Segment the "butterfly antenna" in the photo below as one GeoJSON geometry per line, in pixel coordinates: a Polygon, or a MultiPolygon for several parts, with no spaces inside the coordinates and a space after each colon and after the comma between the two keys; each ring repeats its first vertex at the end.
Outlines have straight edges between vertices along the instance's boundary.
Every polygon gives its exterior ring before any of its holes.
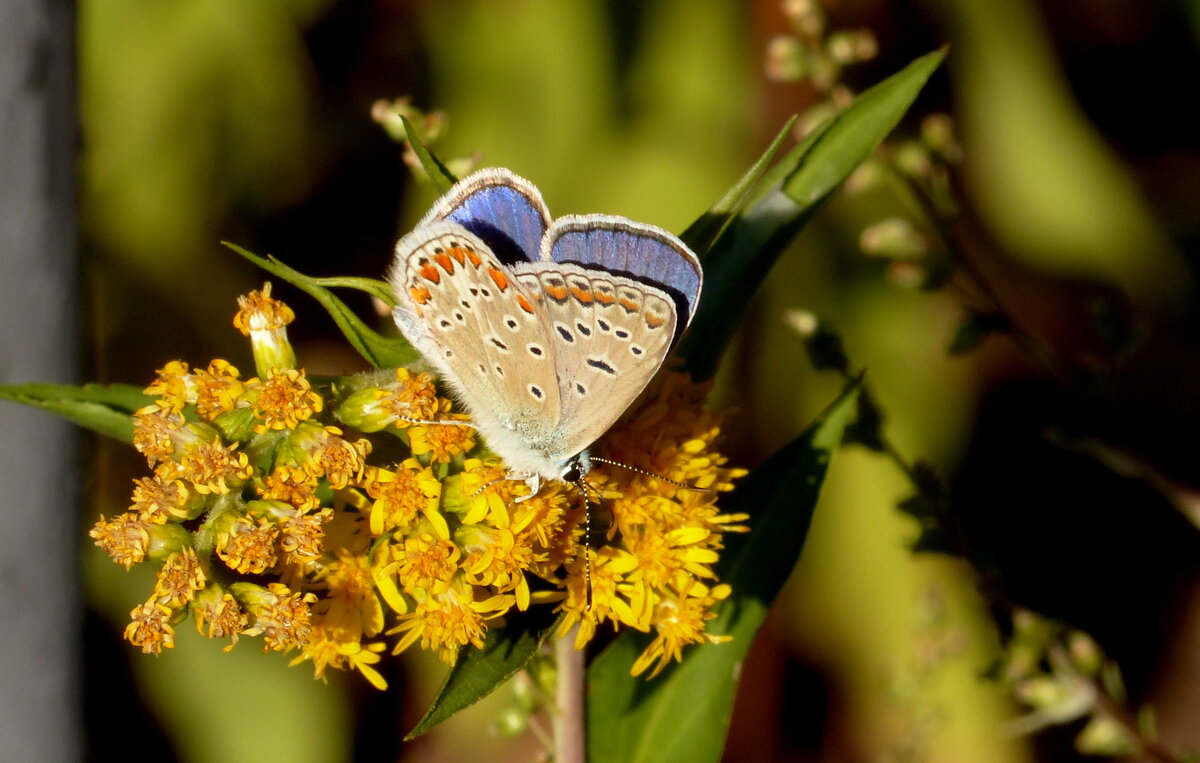
{"type": "Polygon", "coordinates": [[[631,465],[617,461],[594,456],[590,456],[590,461],[602,463],[622,468],[647,476],[662,480],[668,483],[684,489],[699,492],[712,492],[711,489],[698,487],[668,478],[662,475],[631,465]]]}
{"type": "Polygon", "coordinates": [[[424,425],[457,426],[474,427],[473,422],[449,419],[447,420],[428,420],[416,419],[403,416],[397,415],[398,419],[406,422],[412,425],[424,425]]]}
{"type": "MultiPolygon", "coordinates": [[[[583,542],[585,561],[585,586],[586,612],[591,613],[593,602],[593,593],[591,581],[591,562],[590,558],[592,530],[592,517],[591,508],[593,495],[599,495],[595,488],[581,478],[575,484],[584,496],[585,500],[585,510],[583,542]]],[[[598,496],[595,502],[599,503],[598,496]]]]}

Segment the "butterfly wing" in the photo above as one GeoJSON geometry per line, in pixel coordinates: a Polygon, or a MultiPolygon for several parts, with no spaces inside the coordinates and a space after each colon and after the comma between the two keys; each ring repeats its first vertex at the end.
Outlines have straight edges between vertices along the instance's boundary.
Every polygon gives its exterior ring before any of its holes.
{"type": "Polygon", "coordinates": [[[671,296],[682,319],[678,322],[676,339],[689,324],[698,302],[702,284],[702,271],[698,258],[679,238],[657,227],[615,216],[594,214],[578,216],[565,216],[554,222],[542,243],[540,259],[600,268],[658,288],[671,296]]]}
{"type": "Polygon", "coordinates": [[[418,227],[397,243],[397,258],[389,279],[398,298],[393,315],[404,336],[439,370],[492,448],[513,469],[557,478],[558,474],[542,455],[558,429],[561,403],[551,340],[537,298],[504,266],[482,239],[455,222],[440,221],[418,227]]]}
{"type": "Polygon", "coordinates": [[[674,301],[664,291],[624,277],[575,265],[540,262],[516,267],[517,279],[538,296],[551,345],[558,387],[559,408],[555,432],[544,447],[547,458],[557,462],[581,452],[608,430],[651,380],[670,350],[677,323],[674,301]]]}
{"type": "Polygon", "coordinates": [[[418,226],[442,220],[456,222],[483,240],[497,257],[506,264],[534,260],[538,256],[542,239],[550,224],[550,214],[538,190],[529,182],[505,169],[491,168],[478,171],[462,179],[437,201],[418,226]]]}

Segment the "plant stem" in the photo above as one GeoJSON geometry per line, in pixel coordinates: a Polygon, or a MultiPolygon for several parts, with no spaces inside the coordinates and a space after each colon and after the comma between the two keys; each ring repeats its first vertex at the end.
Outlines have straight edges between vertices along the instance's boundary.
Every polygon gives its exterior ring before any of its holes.
{"type": "Polygon", "coordinates": [[[570,631],[555,641],[556,677],[556,711],[553,716],[554,722],[555,763],[585,763],[584,706],[585,675],[584,666],[584,652],[574,648],[574,641],[579,627],[577,623],[570,631]]]}

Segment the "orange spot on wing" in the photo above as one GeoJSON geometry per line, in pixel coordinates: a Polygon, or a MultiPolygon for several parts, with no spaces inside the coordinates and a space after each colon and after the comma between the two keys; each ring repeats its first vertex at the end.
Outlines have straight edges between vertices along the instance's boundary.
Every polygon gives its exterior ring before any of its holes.
{"type": "Polygon", "coordinates": [[[446,253],[460,264],[464,264],[465,258],[465,250],[460,247],[454,247],[446,251],[446,253]]]}
{"type": "Polygon", "coordinates": [[[522,310],[530,314],[534,314],[534,308],[524,296],[518,294],[517,301],[522,310]]]}
{"type": "Polygon", "coordinates": [[[619,301],[620,306],[624,308],[626,311],[631,313],[637,311],[638,307],[637,303],[625,298],[621,298],[619,301]]]}
{"type": "Polygon", "coordinates": [[[593,301],[594,297],[591,291],[577,287],[571,287],[571,295],[574,296],[576,300],[583,304],[589,304],[593,301]]]}
{"type": "Polygon", "coordinates": [[[466,250],[466,257],[476,269],[481,265],[482,261],[478,254],[473,250],[466,250]]]}
{"type": "Polygon", "coordinates": [[[659,328],[665,324],[666,320],[665,316],[655,313],[646,312],[645,319],[646,323],[650,328],[655,329],[659,328]]]}
{"type": "Polygon", "coordinates": [[[409,289],[410,295],[414,302],[421,304],[427,303],[431,298],[431,292],[427,289],[423,287],[413,287],[409,289]]]}
{"type": "Polygon", "coordinates": [[[434,259],[449,275],[453,275],[454,271],[454,265],[452,259],[446,252],[435,254],[434,259]]]}
{"type": "Polygon", "coordinates": [[[505,291],[508,287],[509,283],[507,277],[503,271],[494,267],[489,267],[487,272],[489,276],[493,281],[501,292],[505,291]]]}
{"type": "Polygon", "coordinates": [[[426,264],[420,267],[419,273],[421,276],[435,284],[440,283],[440,274],[436,267],[432,264],[426,264]]]}
{"type": "Polygon", "coordinates": [[[553,299],[560,302],[566,300],[568,296],[568,290],[564,287],[560,286],[544,285],[544,291],[553,299]]]}
{"type": "Polygon", "coordinates": [[[615,297],[610,293],[604,293],[597,291],[593,293],[593,295],[597,301],[604,305],[612,305],[615,301],[615,297]]]}

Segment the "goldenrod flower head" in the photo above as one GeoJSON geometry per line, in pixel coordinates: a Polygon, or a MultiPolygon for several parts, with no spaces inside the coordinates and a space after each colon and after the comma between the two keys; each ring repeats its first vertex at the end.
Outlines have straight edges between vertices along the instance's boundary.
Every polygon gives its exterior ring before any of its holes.
{"type": "MultiPolygon", "coordinates": [[[[419,457],[427,455],[435,462],[445,463],[456,457],[469,451],[476,446],[475,432],[471,427],[455,425],[415,425],[408,428],[413,455],[419,457]]],[[[467,423],[470,419],[464,414],[446,412],[439,416],[438,420],[457,421],[467,423]]]]}
{"type": "Polygon", "coordinates": [[[295,429],[300,422],[307,420],[322,410],[323,400],[313,389],[301,369],[274,369],[265,380],[252,379],[248,384],[252,391],[253,414],[261,422],[255,426],[255,432],[261,433],[273,430],[295,429]]]}
{"type": "Polygon", "coordinates": [[[198,630],[201,634],[213,639],[229,638],[231,642],[225,649],[232,649],[237,642],[239,636],[247,626],[248,618],[245,612],[232,593],[218,585],[209,584],[197,594],[191,603],[191,610],[198,630]]]}
{"type": "Polygon", "coordinates": [[[376,432],[391,426],[399,428],[408,427],[412,421],[428,421],[440,418],[438,414],[449,410],[451,405],[447,399],[438,397],[432,375],[427,372],[414,374],[407,368],[397,368],[393,380],[381,386],[362,389],[348,396],[338,409],[338,419],[365,432],[376,432]]]}
{"type": "Polygon", "coordinates": [[[204,420],[213,420],[222,414],[230,412],[237,408],[245,392],[245,383],[241,381],[238,369],[223,359],[214,359],[206,370],[197,370],[193,376],[195,383],[195,404],[198,415],[204,420]]]}
{"type": "Polygon", "coordinates": [[[147,653],[173,647],[174,625],[190,614],[201,634],[237,645],[240,636],[261,637],[266,650],[300,651],[292,663],[309,662],[320,679],[331,669],[356,670],[378,688],[386,685],[376,667],[389,641],[395,654],[417,644],[452,662],[462,648],[478,648],[494,622],[515,611],[548,605],[562,612],[561,633],[579,624],[575,646],[584,647],[601,627],[632,628],[655,635],[633,672],[657,673],[689,644],[721,641],[704,630],[715,604],[730,594],[713,573],[727,532],[743,532],[746,516],[721,514],[715,501],[745,470],[729,468],[715,447],[721,419],[703,408],[707,388],[667,373],[599,444],[598,454],[706,491],[691,490],[644,473],[597,464],[587,477],[591,507],[576,485],[545,483],[536,494],[481,448],[467,417],[437,393],[431,374],[405,370],[316,384],[297,368],[283,330],[293,313],[270,295],[269,286],[241,300],[236,324],[252,337],[259,376],[243,380],[237,369],[220,358],[195,371],[182,361],[167,363],[147,390],[156,399],[134,415],[134,443],[154,471],[135,481],[129,512],[97,522],[89,534],[116,562],[127,567],[150,560],[160,565],[151,598],[132,612],[126,638],[147,653]]]}
{"type": "Polygon", "coordinates": [[[261,292],[255,291],[238,299],[240,311],[235,315],[233,323],[242,333],[250,337],[258,375],[266,378],[274,369],[293,368],[296,364],[294,351],[287,338],[286,326],[294,320],[294,313],[287,305],[271,297],[271,283],[266,283],[261,292]]]}
{"type": "Polygon", "coordinates": [[[158,572],[154,592],[159,602],[172,608],[177,609],[193,599],[196,592],[202,589],[206,582],[206,577],[193,548],[185,547],[170,555],[158,572]]]}
{"type": "Polygon", "coordinates": [[[153,597],[148,601],[130,612],[131,621],[124,633],[125,638],[147,654],[158,654],[164,649],[174,648],[174,630],[170,621],[174,615],[174,611],[153,597]]]}

